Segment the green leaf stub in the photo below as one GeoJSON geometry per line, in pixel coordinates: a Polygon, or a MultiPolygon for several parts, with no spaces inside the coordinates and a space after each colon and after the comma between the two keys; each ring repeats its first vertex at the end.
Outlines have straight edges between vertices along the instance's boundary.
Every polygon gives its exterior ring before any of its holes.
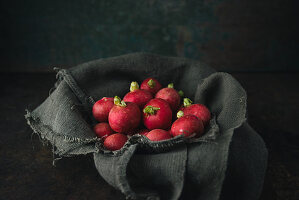
{"type": "Polygon", "coordinates": [[[121,97],[115,96],[114,99],[114,104],[122,107],[126,107],[126,103],[119,98],[121,97]]]}
{"type": "Polygon", "coordinates": [[[193,103],[192,102],[189,98],[184,98],[183,102],[184,106],[185,107],[189,106],[193,103]]]}
{"type": "Polygon", "coordinates": [[[161,108],[150,106],[148,106],[144,108],[143,111],[145,114],[154,115],[158,109],[159,111],[160,109],[161,108]]]}
{"type": "Polygon", "coordinates": [[[131,82],[130,88],[130,92],[132,92],[139,89],[139,84],[136,82],[131,82]]]}
{"type": "Polygon", "coordinates": [[[156,84],[154,80],[152,79],[150,79],[147,83],[150,88],[154,88],[156,84]]]}
{"type": "Polygon", "coordinates": [[[182,111],[178,111],[177,114],[177,118],[183,117],[184,116],[184,112],[182,111]]]}
{"type": "Polygon", "coordinates": [[[177,93],[181,96],[179,97],[183,97],[184,96],[184,92],[181,90],[177,93]]]}
{"type": "Polygon", "coordinates": [[[171,84],[168,84],[168,88],[174,88],[174,84],[173,83],[169,83],[171,84]]]}

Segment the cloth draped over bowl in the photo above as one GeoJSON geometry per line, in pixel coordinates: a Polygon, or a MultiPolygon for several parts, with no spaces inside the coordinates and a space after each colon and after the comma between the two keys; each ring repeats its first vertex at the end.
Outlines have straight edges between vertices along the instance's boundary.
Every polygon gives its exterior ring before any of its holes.
{"type": "Polygon", "coordinates": [[[85,63],[69,69],[58,69],[55,89],[45,101],[33,111],[27,111],[25,117],[33,131],[52,144],[54,153],[62,157],[93,153],[95,166],[102,177],[111,185],[122,192],[129,199],[254,199],[258,199],[261,192],[267,163],[267,150],[262,139],[250,126],[247,121],[247,98],[245,90],[230,74],[217,71],[200,62],[184,58],[168,57],[145,53],[134,53],[121,56],[97,60],[85,63]],[[95,102],[103,97],[123,96],[128,92],[130,81],[141,81],[149,77],[153,77],[157,79],[165,86],[172,81],[176,89],[184,91],[185,96],[193,99],[195,103],[202,103],[209,108],[213,116],[204,136],[199,138],[187,139],[179,136],[170,140],[155,142],[150,141],[144,136],[139,135],[131,137],[122,149],[114,152],[109,151],[104,148],[101,140],[95,136],[92,127],[96,123],[92,117],[91,108],[95,102]]]}

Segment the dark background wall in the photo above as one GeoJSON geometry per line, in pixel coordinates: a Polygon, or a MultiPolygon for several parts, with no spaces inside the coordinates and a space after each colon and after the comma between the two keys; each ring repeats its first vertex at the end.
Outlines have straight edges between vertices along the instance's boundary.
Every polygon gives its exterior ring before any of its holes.
{"type": "Polygon", "coordinates": [[[34,109],[48,97],[50,89],[55,81],[55,75],[52,70],[53,66],[62,67],[70,67],[90,60],[141,51],[173,56],[183,56],[203,61],[219,70],[228,71],[238,80],[247,92],[248,99],[248,122],[263,138],[269,151],[268,168],[266,174],[264,186],[260,200],[299,200],[299,136],[297,127],[299,116],[299,95],[298,91],[299,79],[299,46],[298,17],[299,0],[144,0],[17,0],[0,0],[0,161],[0,199],[124,199],[123,195],[105,182],[99,175],[90,156],[83,156],[72,158],[65,158],[58,162],[56,167],[52,166],[53,157],[50,146],[42,145],[38,136],[34,135],[24,119],[25,108],[34,109]]]}
{"type": "Polygon", "coordinates": [[[90,60],[141,51],[173,56],[182,56],[202,60],[219,70],[230,71],[298,71],[299,59],[297,58],[299,47],[298,43],[297,18],[298,1],[294,0],[175,0],[146,0],[142,1],[126,0],[117,1],[105,0],[50,0],[39,1],[35,0],[17,1],[1,1],[0,19],[1,24],[0,54],[0,71],[51,71],[54,66],[69,67],[90,60]]]}

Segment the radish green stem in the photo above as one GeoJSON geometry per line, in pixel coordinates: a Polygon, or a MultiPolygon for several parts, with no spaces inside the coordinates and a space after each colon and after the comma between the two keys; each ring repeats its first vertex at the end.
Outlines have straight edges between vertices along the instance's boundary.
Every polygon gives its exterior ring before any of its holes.
{"type": "Polygon", "coordinates": [[[168,84],[168,88],[174,88],[174,84],[173,83],[169,83],[171,84],[168,84]]]}
{"type": "Polygon", "coordinates": [[[143,111],[145,113],[150,115],[154,115],[157,110],[160,110],[160,108],[151,106],[148,106],[144,108],[143,111]]]}
{"type": "Polygon", "coordinates": [[[177,93],[181,96],[179,97],[183,97],[184,96],[184,92],[181,90],[177,93]]]}
{"type": "Polygon", "coordinates": [[[122,107],[126,107],[126,103],[123,101],[117,96],[115,96],[114,99],[114,104],[122,107]]]}
{"type": "Polygon", "coordinates": [[[179,111],[177,114],[177,118],[183,117],[184,116],[184,112],[183,111],[179,111]]]}
{"type": "Polygon", "coordinates": [[[147,83],[150,88],[154,88],[156,84],[154,80],[152,79],[150,79],[147,83]]]}
{"type": "Polygon", "coordinates": [[[190,106],[192,103],[192,101],[188,98],[184,98],[183,103],[184,101],[184,107],[190,106]]]}
{"type": "Polygon", "coordinates": [[[132,82],[130,86],[130,92],[134,92],[132,91],[137,90],[139,89],[139,84],[136,82],[132,82]]]}

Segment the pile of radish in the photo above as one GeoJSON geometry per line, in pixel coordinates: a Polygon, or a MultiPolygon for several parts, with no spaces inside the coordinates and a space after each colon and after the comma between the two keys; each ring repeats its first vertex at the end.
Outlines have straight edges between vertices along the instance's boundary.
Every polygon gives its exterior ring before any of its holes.
{"type": "Polygon", "coordinates": [[[179,135],[184,135],[184,137],[199,137],[204,134],[204,129],[209,123],[211,116],[210,112],[207,107],[201,104],[192,104],[191,100],[187,98],[183,98],[183,103],[181,103],[181,96],[183,96],[183,92],[174,89],[173,84],[169,84],[167,88],[163,88],[159,81],[153,78],[146,78],[139,87],[138,82],[132,82],[130,88],[130,92],[127,93],[122,100],[117,96],[113,97],[104,97],[95,103],[92,110],[93,116],[99,123],[94,126],[94,131],[97,136],[102,139],[105,148],[112,151],[121,149],[130,136],[137,134],[146,136],[149,140],[154,141],[168,140],[179,135]]]}

